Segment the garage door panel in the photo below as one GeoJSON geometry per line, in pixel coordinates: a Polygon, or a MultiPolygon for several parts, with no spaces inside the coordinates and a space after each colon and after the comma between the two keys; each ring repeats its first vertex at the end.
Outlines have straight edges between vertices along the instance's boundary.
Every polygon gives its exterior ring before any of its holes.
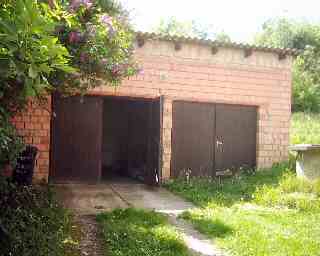
{"type": "Polygon", "coordinates": [[[171,166],[172,172],[172,176],[177,177],[183,175],[184,171],[191,169],[191,176],[211,176],[214,169],[213,167],[214,161],[214,118],[214,105],[210,104],[196,103],[178,101],[173,103],[173,117],[172,140],[172,162],[171,166]]]}
{"type": "Polygon", "coordinates": [[[101,155],[102,133],[102,100],[98,98],[90,97],[81,98],[76,96],[64,98],[57,95],[54,97],[53,108],[56,116],[53,120],[52,127],[52,163],[50,173],[50,181],[61,183],[68,182],[96,182],[100,179],[101,171],[101,155]]]}
{"type": "Polygon", "coordinates": [[[237,169],[241,167],[248,168],[254,167],[256,163],[256,137],[257,115],[256,107],[247,106],[227,105],[218,104],[216,107],[216,143],[215,147],[216,163],[216,170],[237,169]]]}

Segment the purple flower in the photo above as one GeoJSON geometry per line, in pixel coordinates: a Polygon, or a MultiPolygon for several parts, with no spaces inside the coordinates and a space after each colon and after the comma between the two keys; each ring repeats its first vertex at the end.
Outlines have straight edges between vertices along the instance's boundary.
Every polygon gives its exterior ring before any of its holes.
{"type": "Polygon", "coordinates": [[[107,58],[102,58],[101,61],[102,66],[103,65],[107,65],[108,63],[108,62],[107,58]]]}
{"type": "Polygon", "coordinates": [[[81,41],[81,36],[80,32],[77,32],[74,31],[70,32],[68,37],[69,41],[69,43],[77,43],[81,41]]]}
{"type": "Polygon", "coordinates": [[[139,68],[137,71],[138,75],[144,75],[144,69],[143,68],[139,68]]]}
{"type": "Polygon", "coordinates": [[[116,31],[113,25],[113,21],[112,17],[111,17],[108,15],[107,14],[103,14],[100,18],[100,22],[105,26],[108,31],[108,34],[110,38],[114,37],[114,36],[116,32],[116,31]]]}
{"type": "Polygon", "coordinates": [[[115,76],[119,75],[121,71],[121,66],[119,65],[114,65],[111,71],[112,75],[115,76]]]}
{"type": "Polygon", "coordinates": [[[85,9],[90,9],[91,8],[93,4],[91,0],[83,0],[83,5],[87,8],[85,9]]]}
{"type": "Polygon", "coordinates": [[[116,32],[116,30],[114,29],[115,28],[110,25],[109,27],[108,34],[110,38],[113,38],[116,32]]]}
{"type": "Polygon", "coordinates": [[[92,0],[72,0],[72,1],[69,7],[71,11],[76,11],[81,7],[79,6],[83,6],[87,9],[90,9],[92,6],[93,5],[92,0]]]}
{"type": "Polygon", "coordinates": [[[112,17],[111,17],[108,15],[107,14],[103,14],[100,18],[100,22],[106,25],[112,25],[112,17]]]}

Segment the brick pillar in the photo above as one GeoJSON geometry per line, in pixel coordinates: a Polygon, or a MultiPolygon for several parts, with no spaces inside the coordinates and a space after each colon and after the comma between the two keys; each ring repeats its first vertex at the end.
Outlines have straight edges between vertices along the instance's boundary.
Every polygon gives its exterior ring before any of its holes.
{"type": "Polygon", "coordinates": [[[48,101],[46,106],[40,106],[34,102],[30,102],[26,111],[17,115],[12,119],[12,123],[14,124],[17,129],[19,135],[22,136],[26,144],[34,145],[38,148],[39,152],[37,156],[34,177],[34,182],[43,181],[47,181],[49,173],[49,160],[50,138],[51,107],[51,97],[48,97],[48,101]]]}

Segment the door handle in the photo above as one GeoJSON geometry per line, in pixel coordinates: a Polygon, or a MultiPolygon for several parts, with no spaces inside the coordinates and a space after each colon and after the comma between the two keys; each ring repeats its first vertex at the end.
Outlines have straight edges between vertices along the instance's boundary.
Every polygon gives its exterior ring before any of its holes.
{"type": "Polygon", "coordinates": [[[217,147],[218,146],[222,146],[223,144],[223,142],[218,140],[216,142],[217,147]]]}
{"type": "Polygon", "coordinates": [[[223,150],[223,141],[222,140],[218,140],[217,138],[216,142],[216,146],[217,152],[221,152],[222,154],[223,150]]]}

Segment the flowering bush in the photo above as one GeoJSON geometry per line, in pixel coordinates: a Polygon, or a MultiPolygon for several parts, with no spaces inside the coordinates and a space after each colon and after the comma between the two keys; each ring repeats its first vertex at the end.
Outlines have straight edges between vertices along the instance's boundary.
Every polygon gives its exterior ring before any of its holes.
{"type": "MultiPolygon", "coordinates": [[[[118,4],[112,0],[74,0],[70,1],[60,0],[1,0],[0,6],[0,119],[6,114],[6,120],[25,107],[30,97],[41,102],[46,99],[47,95],[55,91],[71,94],[82,93],[91,88],[104,84],[117,85],[125,78],[134,74],[137,70],[137,64],[132,60],[133,48],[133,32],[130,26],[127,12],[118,4]]],[[[7,131],[8,122],[0,122],[0,130],[7,131]]],[[[2,136],[3,131],[0,135],[0,149],[9,145],[2,145],[2,141],[9,141],[2,136]]]]}
{"type": "MultiPolygon", "coordinates": [[[[132,42],[133,36],[133,32],[129,24],[128,14],[115,2],[103,0],[74,0],[67,4],[56,5],[56,12],[58,12],[58,16],[57,20],[59,24],[56,28],[56,34],[60,40],[68,50],[73,57],[72,64],[78,71],[68,76],[67,88],[62,88],[69,90],[75,88],[83,90],[99,85],[106,82],[112,85],[117,85],[124,78],[135,74],[137,70],[137,65],[132,59],[133,47],[132,42]]],[[[57,87],[62,82],[58,79],[56,79],[57,87]]],[[[63,81],[66,78],[62,76],[63,81]]]]}
{"type": "Polygon", "coordinates": [[[103,83],[113,85],[118,85],[122,79],[134,74],[138,68],[132,59],[133,48],[132,44],[133,32],[129,24],[127,12],[118,4],[110,0],[77,0],[67,1],[59,0],[55,1],[50,0],[51,7],[45,1],[41,2],[34,0],[7,0],[0,3],[0,85],[0,106],[10,112],[14,112],[25,106],[29,96],[43,99],[45,95],[55,90],[71,93],[80,92],[99,85],[103,83]]]}

